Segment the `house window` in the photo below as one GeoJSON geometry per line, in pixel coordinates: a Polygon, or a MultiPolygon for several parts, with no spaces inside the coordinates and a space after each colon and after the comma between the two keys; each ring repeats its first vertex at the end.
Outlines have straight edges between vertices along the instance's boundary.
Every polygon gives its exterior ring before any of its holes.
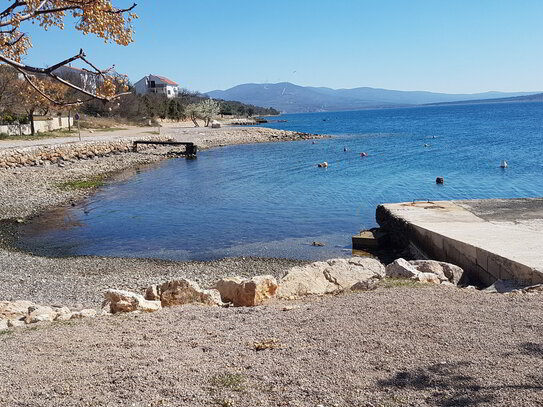
{"type": "Polygon", "coordinates": [[[171,92],[168,88],[167,94],[170,95],[171,95],[171,92]]]}
{"type": "Polygon", "coordinates": [[[150,87],[154,88],[155,86],[155,81],[150,81],[150,87]]]}

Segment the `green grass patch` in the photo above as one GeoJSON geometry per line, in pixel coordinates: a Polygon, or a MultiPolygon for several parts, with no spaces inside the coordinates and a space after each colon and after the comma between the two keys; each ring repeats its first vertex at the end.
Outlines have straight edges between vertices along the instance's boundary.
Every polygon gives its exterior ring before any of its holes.
{"type": "Polygon", "coordinates": [[[424,286],[424,284],[414,280],[406,278],[385,278],[380,281],[378,285],[379,287],[388,288],[402,287],[417,288],[424,286]]]}
{"type": "Polygon", "coordinates": [[[145,131],[147,132],[143,132],[147,134],[158,135],[161,133],[157,131],[145,131]]]}
{"type": "Polygon", "coordinates": [[[0,336],[3,336],[8,335],[13,333],[13,331],[11,330],[8,329],[4,330],[0,330],[0,336]]]}
{"type": "Polygon", "coordinates": [[[104,177],[100,176],[96,176],[86,179],[69,181],[59,184],[58,187],[63,190],[68,190],[89,189],[94,189],[105,185],[104,177]]]}
{"type": "Polygon", "coordinates": [[[245,379],[242,374],[234,373],[226,373],[222,374],[216,375],[211,378],[211,383],[214,387],[228,389],[234,391],[243,391],[245,387],[245,379]]]}

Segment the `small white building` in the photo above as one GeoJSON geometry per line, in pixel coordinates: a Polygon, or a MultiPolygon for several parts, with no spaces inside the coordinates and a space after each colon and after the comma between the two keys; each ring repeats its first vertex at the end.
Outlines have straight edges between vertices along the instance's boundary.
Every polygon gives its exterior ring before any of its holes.
{"type": "Polygon", "coordinates": [[[150,75],[144,77],[134,84],[134,87],[137,94],[147,94],[152,93],[159,94],[163,94],[169,98],[172,98],[178,96],[179,89],[179,85],[175,82],[167,78],[162,76],[154,75],[150,74],[150,75]]]}
{"type": "Polygon", "coordinates": [[[81,86],[85,90],[89,92],[96,93],[97,87],[102,85],[103,81],[102,75],[101,76],[89,71],[74,67],[70,65],[66,65],[60,67],[53,71],[53,73],[71,82],[76,85],[81,86]]]}

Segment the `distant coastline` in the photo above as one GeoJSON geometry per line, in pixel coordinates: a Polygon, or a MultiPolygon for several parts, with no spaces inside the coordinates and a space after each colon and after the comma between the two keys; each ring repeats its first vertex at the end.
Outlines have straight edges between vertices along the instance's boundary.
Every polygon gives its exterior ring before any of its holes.
{"type": "Polygon", "coordinates": [[[323,87],[300,86],[287,82],[258,84],[251,83],[239,85],[226,90],[218,90],[207,92],[208,96],[216,99],[234,101],[260,106],[270,106],[284,113],[305,113],[343,111],[424,106],[430,104],[453,103],[464,103],[469,100],[479,104],[484,100],[498,100],[503,99],[514,101],[518,98],[525,97],[529,98],[538,94],[543,95],[539,91],[529,92],[487,92],[471,94],[452,94],[421,91],[404,91],[364,87],[349,89],[334,89],[323,87]]]}

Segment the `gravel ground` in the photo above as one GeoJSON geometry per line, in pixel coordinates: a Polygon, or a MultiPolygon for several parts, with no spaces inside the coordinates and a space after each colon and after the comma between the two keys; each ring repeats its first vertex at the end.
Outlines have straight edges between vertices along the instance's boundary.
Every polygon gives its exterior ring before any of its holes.
{"type": "Polygon", "coordinates": [[[308,263],[303,261],[283,259],[241,258],[231,258],[207,262],[175,262],[147,259],[87,257],[57,258],[39,257],[7,250],[0,250],[0,300],[29,300],[41,304],[53,305],[57,304],[77,308],[99,307],[103,298],[103,293],[106,289],[113,288],[141,292],[149,285],[168,281],[178,278],[187,278],[197,282],[203,287],[209,287],[222,277],[239,275],[244,276],[271,274],[280,279],[291,266],[308,263]]]}
{"type": "Polygon", "coordinates": [[[439,286],[379,288],[375,291],[287,303],[298,307],[287,311],[281,303],[252,308],[211,308],[192,306],[170,308],[154,314],[118,316],[39,326],[34,329],[19,329],[0,336],[0,407],[34,406],[247,406],[365,406],[369,407],[418,406],[543,406],[543,323],[540,297],[524,295],[510,296],[439,286]],[[262,347],[270,349],[255,351],[255,340],[262,347]]]}

